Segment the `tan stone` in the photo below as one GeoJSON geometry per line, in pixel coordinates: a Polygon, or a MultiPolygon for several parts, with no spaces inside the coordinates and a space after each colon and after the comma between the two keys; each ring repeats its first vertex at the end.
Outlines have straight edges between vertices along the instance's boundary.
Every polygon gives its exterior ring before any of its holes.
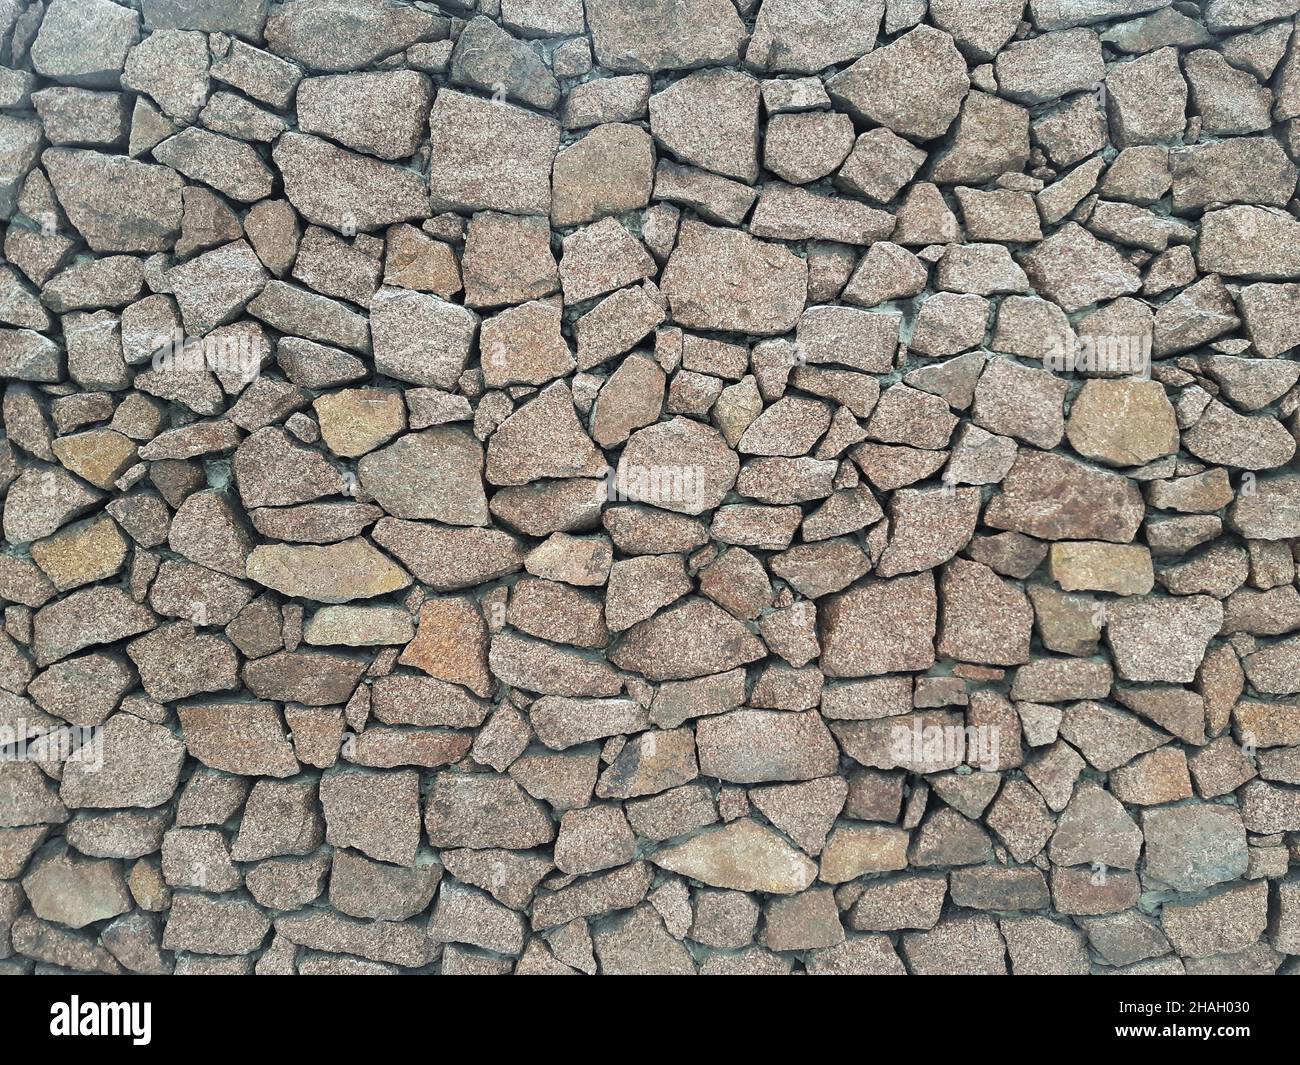
{"type": "Polygon", "coordinates": [[[1052,578],[1066,591],[1101,591],[1124,595],[1146,595],[1154,586],[1154,573],[1150,551],[1146,546],[1132,544],[1114,544],[1097,541],[1066,541],[1052,544],[1049,554],[1049,565],[1052,578]]]}
{"type": "Polygon", "coordinates": [[[303,634],[304,642],[313,645],[378,646],[407,643],[413,637],[414,629],[409,614],[401,607],[332,605],[319,609],[306,624],[303,634]]]}
{"type": "Polygon", "coordinates": [[[135,462],[136,444],[122,434],[110,429],[93,429],[85,432],[57,438],[52,445],[54,453],[64,467],[99,488],[112,489],[116,480],[135,462]]]}
{"type": "Polygon", "coordinates": [[[59,591],[66,591],[94,581],[106,579],[116,573],[125,562],[128,544],[115,522],[105,514],[84,523],[69,527],[44,540],[34,543],[31,548],[32,558],[59,591]]]}
{"type": "Polygon", "coordinates": [[[413,666],[435,678],[464,685],[484,698],[491,693],[494,682],[487,665],[488,627],[477,606],[467,597],[429,599],[420,607],[418,632],[399,658],[400,664],[413,666]]]}
{"type": "Polygon", "coordinates": [[[1173,407],[1162,385],[1158,381],[1090,379],[1074,399],[1066,429],[1066,435],[1072,447],[1083,456],[1116,466],[1142,465],[1162,456],[1176,453],[1179,445],[1178,428],[1173,407]]]}
{"type": "Polygon", "coordinates": [[[391,439],[405,428],[405,408],[401,395],[397,392],[375,389],[347,389],[321,396],[313,402],[320,428],[322,440],[332,453],[344,457],[357,457],[370,451],[391,439]]]}
{"type": "Polygon", "coordinates": [[[907,868],[908,832],[894,826],[876,825],[841,824],[834,829],[826,843],[820,862],[819,879],[832,884],[844,883],[867,873],[876,873],[907,868]]]}
{"type": "Polygon", "coordinates": [[[749,818],[742,818],[722,828],[702,833],[682,843],[662,849],[651,856],[651,861],[658,866],[713,886],[745,891],[760,891],[772,894],[794,894],[807,888],[815,879],[816,867],[812,861],[789,845],[773,830],[749,818]]]}
{"type": "Polygon", "coordinates": [[[289,596],[305,598],[327,603],[340,603],[387,594],[411,584],[410,576],[364,538],[357,537],[336,544],[303,546],[284,544],[261,544],[250,553],[247,564],[247,574],[250,579],[289,596]]]}

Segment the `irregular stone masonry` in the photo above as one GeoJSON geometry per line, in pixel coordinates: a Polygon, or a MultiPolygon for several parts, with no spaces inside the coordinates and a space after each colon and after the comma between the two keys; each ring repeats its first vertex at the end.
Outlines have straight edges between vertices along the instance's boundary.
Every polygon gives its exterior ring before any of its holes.
{"type": "Polygon", "coordinates": [[[14,0],[0,16],[0,375],[4,376],[0,580],[0,971],[12,973],[1300,973],[1300,470],[1299,44],[1296,0],[481,0],[14,0]]]}

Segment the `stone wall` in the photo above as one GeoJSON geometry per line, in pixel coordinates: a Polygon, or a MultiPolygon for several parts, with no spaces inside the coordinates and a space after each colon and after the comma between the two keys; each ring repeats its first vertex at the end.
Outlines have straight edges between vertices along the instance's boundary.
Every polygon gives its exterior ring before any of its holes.
{"type": "Polygon", "coordinates": [[[0,6],[0,370],[3,394],[0,689],[0,971],[19,973],[1300,973],[1300,478],[1294,465],[1300,401],[1300,223],[1294,215],[1300,138],[1298,0],[438,0],[17,0],[0,6]]]}

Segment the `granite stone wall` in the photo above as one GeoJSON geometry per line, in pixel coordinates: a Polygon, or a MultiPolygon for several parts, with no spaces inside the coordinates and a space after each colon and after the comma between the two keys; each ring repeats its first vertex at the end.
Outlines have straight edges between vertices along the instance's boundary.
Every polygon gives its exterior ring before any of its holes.
{"type": "Polygon", "coordinates": [[[1300,973],[1300,477],[1294,460],[1300,431],[1299,0],[144,0],[0,0],[0,415],[0,972],[281,974],[1300,973]]]}

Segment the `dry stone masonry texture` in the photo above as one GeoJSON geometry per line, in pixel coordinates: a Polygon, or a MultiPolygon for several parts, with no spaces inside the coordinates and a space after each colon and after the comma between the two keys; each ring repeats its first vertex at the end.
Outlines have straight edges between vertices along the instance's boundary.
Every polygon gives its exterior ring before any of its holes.
{"type": "Polygon", "coordinates": [[[1300,974],[1300,202],[1300,0],[0,0],[0,419],[0,972],[187,974],[1300,974]]]}

